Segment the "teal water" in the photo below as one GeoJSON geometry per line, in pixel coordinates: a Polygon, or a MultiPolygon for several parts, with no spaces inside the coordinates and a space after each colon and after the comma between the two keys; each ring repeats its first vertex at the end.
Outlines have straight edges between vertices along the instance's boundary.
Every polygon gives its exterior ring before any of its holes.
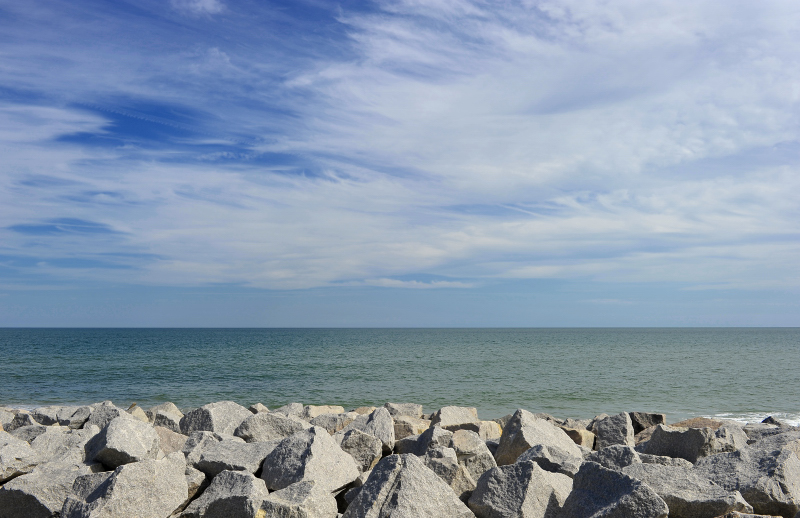
{"type": "Polygon", "coordinates": [[[41,405],[88,403],[110,399],[122,407],[134,402],[145,407],[169,400],[186,409],[217,400],[233,400],[245,405],[260,402],[272,408],[295,400],[306,404],[338,404],[347,408],[393,401],[422,403],[428,412],[445,405],[476,406],[483,418],[499,417],[519,408],[565,417],[588,418],[602,412],[653,411],[666,413],[670,421],[701,415],[753,420],[772,414],[800,424],[800,386],[796,375],[800,357],[800,328],[602,329],[0,329],[0,405],[32,407],[41,405]]]}

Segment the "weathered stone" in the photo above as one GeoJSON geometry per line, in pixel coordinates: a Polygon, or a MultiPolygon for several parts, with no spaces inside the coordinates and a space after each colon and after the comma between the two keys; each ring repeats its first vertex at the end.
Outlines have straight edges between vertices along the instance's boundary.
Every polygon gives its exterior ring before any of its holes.
{"type": "Polygon", "coordinates": [[[188,488],[188,496],[186,504],[208,486],[210,479],[201,471],[187,464],[185,472],[188,488]]]}
{"type": "Polygon", "coordinates": [[[73,483],[77,477],[91,473],[93,468],[85,465],[59,464],[49,463],[38,466],[30,473],[15,478],[5,483],[0,489],[0,518],[50,518],[58,515],[66,498],[71,494],[73,483]]]}
{"type": "Polygon", "coordinates": [[[583,457],[579,450],[577,455],[572,452],[568,452],[557,447],[541,444],[537,444],[524,452],[518,457],[516,462],[525,461],[531,461],[536,463],[543,469],[550,472],[563,474],[572,477],[576,474],[583,462],[583,457]]]}
{"type": "Polygon", "coordinates": [[[752,508],[742,497],[738,491],[728,491],[695,472],[692,468],[639,463],[630,465],[622,469],[623,473],[643,482],[655,491],[668,505],[670,518],[711,518],[730,511],[753,512],[752,508]]]}
{"type": "Polygon", "coordinates": [[[658,413],[634,412],[628,412],[629,416],[631,420],[635,434],[637,434],[645,429],[659,424],[664,425],[666,424],[666,415],[658,413]]]}
{"type": "Polygon", "coordinates": [[[10,431],[11,435],[20,440],[23,440],[30,443],[31,442],[40,435],[46,433],[50,427],[39,424],[35,424],[33,425],[28,425],[19,427],[10,431]]]}
{"type": "Polygon", "coordinates": [[[474,515],[443,481],[434,473],[424,465],[423,461],[414,455],[391,455],[380,461],[341,518],[391,518],[412,517],[472,518],[474,515]]]}
{"type": "Polygon", "coordinates": [[[370,406],[364,406],[353,409],[353,413],[354,412],[360,415],[370,414],[375,411],[378,407],[370,406]]]}
{"type": "Polygon", "coordinates": [[[299,432],[282,440],[266,458],[263,463],[261,476],[270,490],[279,490],[302,480],[315,480],[328,491],[333,492],[342,488],[357,478],[359,471],[352,456],[343,451],[332,437],[323,428],[314,427],[299,432]]]}
{"type": "Polygon", "coordinates": [[[388,402],[383,405],[394,419],[401,417],[408,417],[416,419],[422,419],[423,411],[422,405],[411,403],[388,403],[388,402]]]}
{"type": "Polygon", "coordinates": [[[625,412],[619,414],[596,420],[591,431],[595,434],[595,449],[599,450],[611,445],[620,444],[631,446],[635,446],[634,431],[633,425],[629,414],[625,412]]]}
{"type": "Polygon", "coordinates": [[[152,413],[153,420],[152,421],[153,426],[157,426],[169,429],[177,433],[181,433],[180,422],[184,415],[179,411],[175,412],[170,409],[159,408],[152,413]]]}
{"type": "Polygon", "coordinates": [[[67,427],[48,427],[46,432],[36,437],[31,443],[32,448],[37,451],[41,459],[54,463],[69,464],[82,464],[91,461],[87,452],[87,443],[99,434],[100,430],[96,425],[88,425],[82,429],[71,429],[67,427]]]}
{"type": "MultiPolygon", "coordinates": [[[[419,445],[418,440],[419,442],[420,435],[412,435],[403,438],[403,439],[396,440],[395,444],[394,453],[397,454],[416,454],[419,445]]],[[[439,429],[438,427],[433,427],[439,429]]]]}
{"type": "Polygon", "coordinates": [[[439,447],[429,449],[424,457],[422,457],[424,464],[445,482],[461,500],[465,502],[469,498],[477,484],[468,471],[459,462],[455,451],[451,448],[445,448],[439,447]]]}
{"type": "Polygon", "coordinates": [[[591,517],[618,518],[667,518],[669,510],[667,504],[647,485],[623,473],[605,468],[595,462],[585,462],[574,478],[572,491],[566,500],[558,518],[587,518],[591,517]]]}
{"type": "Polygon", "coordinates": [[[739,450],[747,445],[747,437],[739,427],[723,426],[714,431],[710,428],[674,428],[657,425],[648,441],[639,444],[636,449],[643,453],[666,456],[685,459],[693,463],[699,458],[719,453],[739,450]]]}
{"type": "Polygon", "coordinates": [[[393,420],[387,409],[383,408],[379,408],[370,414],[366,415],[360,415],[341,431],[346,432],[355,429],[374,436],[381,440],[383,445],[383,449],[385,453],[391,452],[395,443],[394,424],[393,420]]]}
{"type": "MultiPolygon", "coordinates": [[[[76,496],[67,498],[61,512],[61,518],[128,518],[132,516],[139,518],[163,518],[168,516],[188,499],[188,485],[185,475],[185,462],[181,453],[174,453],[160,460],[145,460],[120,466],[104,481],[90,479],[89,488],[79,491],[76,496]]],[[[76,479],[75,485],[80,488],[82,480],[76,479]]]]}
{"type": "Polygon", "coordinates": [[[594,433],[588,430],[581,428],[573,428],[561,425],[563,426],[559,426],[576,444],[590,449],[594,449],[595,441],[596,438],[594,433]]]}
{"type": "Polygon", "coordinates": [[[43,426],[35,420],[31,414],[27,412],[18,412],[14,417],[11,422],[4,426],[4,430],[8,432],[12,432],[19,428],[27,426],[43,426]]]}
{"type": "Polygon", "coordinates": [[[572,488],[572,480],[564,475],[544,471],[536,463],[522,461],[514,464],[497,467],[486,472],[478,481],[477,486],[468,502],[470,508],[478,518],[497,518],[510,517],[533,518],[556,518],[568,496],[572,488]]]}
{"type": "Polygon", "coordinates": [[[685,459],[679,458],[674,458],[666,456],[662,456],[639,453],[638,456],[642,463],[647,463],[658,464],[668,466],[673,466],[690,468],[694,465],[685,459]]]}
{"type": "Polygon", "coordinates": [[[38,462],[38,457],[36,451],[30,446],[28,442],[17,438],[4,431],[0,431],[0,484],[15,477],[31,472],[38,462]]]}
{"type": "Polygon", "coordinates": [[[6,430],[7,426],[12,422],[16,414],[6,407],[0,407],[0,430],[6,430]]]}
{"type": "Polygon", "coordinates": [[[202,494],[180,513],[180,518],[264,518],[265,514],[258,515],[258,511],[261,504],[268,496],[268,492],[263,480],[257,478],[250,473],[239,471],[223,471],[216,476],[202,494]]]}
{"type": "Polygon", "coordinates": [[[312,426],[302,419],[292,416],[288,416],[278,413],[259,413],[246,418],[233,433],[235,436],[240,437],[247,442],[263,442],[283,439],[290,436],[299,431],[307,429],[312,426]]]}
{"type": "Polygon", "coordinates": [[[254,414],[260,413],[269,412],[269,411],[268,407],[267,407],[261,403],[258,403],[251,405],[248,409],[254,414]]]}
{"type": "Polygon", "coordinates": [[[436,426],[432,426],[418,437],[411,436],[398,442],[397,452],[400,454],[410,453],[418,456],[424,456],[429,448],[442,447],[449,447],[454,433],[436,426]]]}
{"type": "Polygon", "coordinates": [[[340,414],[345,413],[345,409],[341,406],[329,405],[306,405],[303,409],[302,418],[309,421],[321,415],[328,414],[340,414]]]}
{"type": "Polygon", "coordinates": [[[91,412],[83,426],[94,425],[98,426],[101,430],[107,426],[112,420],[120,416],[131,417],[125,410],[116,406],[110,401],[105,401],[98,404],[90,405],[91,412]]]}
{"type": "Polygon", "coordinates": [[[57,413],[64,407],[56,406],[48,406],[44,407],[39,407],[32,410],[30,414],[33,419],[40,424],[47,426],[58,424],[58,420],[57,413]]]}
{"type": "Polygon", "coordinates": [[[189,412],[183,416],[180,421],[181,434],[188,435],[195,431],[209,431],[227,434],[232,434],[242,422],[253,414],[244,407],[231,401],[222,401],[205,405],[189,412]]]}
{"type": "Polygon", "coordinates": [[[316,416],[309,421],[310,425],[323,427],[332,435],[341,430],[360,415],[353,412],[346,412],[348,413],[332,414],[324,414],[316,416]]]}
{"type": "Polygon", "coordinates": [[[93,410],[90,406],[82,406],[78,407],[62,407],[57,413],[58,424],[64,426],[74,429],[79,429],[84,427],[93,410]]]}
{"type": "Polygon", "coordinates": [[[504,430],[508,422],[513,418],[514,414],[508,414],[504,416],[503,417],[494,419],[493,421],[499,424],[502,430],[504,430]]]}
{"type": "MultiPolygon", "coordinates": [[[[736,511],[732,511],[722,515],[714,518],[780,518],[780,517],[769,515],[742,513],[736,511]]],[[[797,516],[794,518],[798,518],[797,516]]]]}
{"type": "Polygon", "coordinates": [[[138,406],[138,404],[134,403],[125,411],[129,414],[136,419],[143,422],[150,424],[150,420],[148,416],[142,408],[138,406]]]}
{"type": "Polygon", "coordinates": [[[581,453],[577,446],[564,431],[552,424],[536,417],[529,412],[519,409],[504,428],[495,457],[498,465],[513,464],[520,455],[535,445],[546,445],[550,451],[562,450],[564,454],[573,457],[582,457],[581,453]]]}
{"type": "Polygon", "coordinates": [[[734,421],[726,420],[722,420],[703,417],[697,417],[670,424],[669,427],[680,428],[710,428],[715,430],[726,424],[736,423],[734,421]]]}
{"type": "Polygon", "coordinates": [[[279,441],[248,443],[226,440],[228,441],[211,441],[205,444],[201,451],[198,460],[191,465],[212,478],[222,471],[244,471],[255,474],[267,456],[277,445],[279,441]]]}
{"type": "Polygon", "coordinates": [[[273,410],[272,409],[272,413],[277,413],[286,416],[302,417],[304,412],[304,406],[300,403],[290,403],[273,410]]]}
{"type": "Polygon", "coordinates": [[[393,416],[395,436],[396,441],[414,435],[418,435],[422,433],[430,427],[430,421],[407,416],[393,416]]]}
{"type": "Polygon", "coordinates": [[[439,409],[431,415],[431,425],[437,425],[446,430],[453,431],[460,429],[471,429],[475,432],[474,426],[480,421],[478,414],[477,409],[473,407],[467,407],[447,406],[439,409]],[[464,428],[464,425],[474,425],[468,428],[464,428]]]}
{"type": "Polygon", "coordinates": [[[567,418],[559,427],[565,428],[569,428],[577,430],[589,430],[594,420],[592,419],[579,419],[567,418]]]}
{"type": "Polygon", "coordinates": [[[130,417],[124,417],[120,416],[112,420],[97,436],[93,437],[87,446],[93,460],[100,462],[111,469],[122,465],[149,459],[156,459],[159,449],[159,437],[155,430],[149,424],[130,417]]]}
{"type": "Polygon", "coordinates": [[[360,472],[368,471],[372,469],[382,457],[382,442],[378,438],[360,431],[361,430],[352,430],[342,433],[337,433],[334,438],[341,448],[344,451],[353,457],[360,472]]]}
{"type": "Polygon", "coordinates": [[[455,451],[458,461],[470,474],[473,480],[477,481],[483,473],[497,466],[495,459],[483,440],[474,432],[467,430],[459,430],[453,433],[449,446],[455,451]]]}
{"type": "Polygon", "coordinates": [[[298,518],[337,518],[337,506],[336,499],[316,482],[309,480],[295,483],[281,490],[269,494],[261,505],[261,510],[265,512],[265,517],[298,518]]]}
{"type": "Polygon", "coordinates": [[[483,440],[498,440],[502,435],[502,429],[499,424],[494,421],[479,421],[477,424],[477,429],[473,429],[473,425],[467,424],[462,429],[475,431],[483,440]]]}
{"type": "Polygon", "coordinates": [[[218,442],[225,441],[230,441],[243,444],[244,440],[238,437],[226,434],[222,434],[205,431],[193,432],[187,439],[182,450],[188,465],[194,466],[199,460],[205,450],[209,447],[218,442]]]}
{"type": "Polygon", "coordinates": [[[167,455],[174,452],[182,451],[188,438],[187,436],[175,432],[167,428],[159,426],[152,427],[159,437],[159,445],[164,454],[167,455]]]}
{"type": "Polygon", "coordinates": [[[611,445],[590,454],[585,460],[590,462],[594,462],[599,464],[606,468],[618,471],[625,467],[635,464],[643,463],[640,456],[632,447],[625,445],[611,445]]]}

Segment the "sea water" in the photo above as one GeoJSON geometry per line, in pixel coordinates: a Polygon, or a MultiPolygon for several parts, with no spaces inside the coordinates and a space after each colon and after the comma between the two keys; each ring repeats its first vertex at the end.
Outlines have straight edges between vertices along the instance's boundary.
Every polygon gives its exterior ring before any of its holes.
{"type": "Polygon", "coordinates": [[[271,408],[291,402],[342,405],[345,409],[388,402],[420,402],[427,413],[445,405],[476,406],[482,418],[496,418],[521,408],[562,417],[587,418],[603,412],[644,411],[667,413],[669,423],[693,416],[718,416],[753,422],[769,415],[800,425],[800,386],[797,371],[800,360],[800,328],[535,329],[0,329],[0,406],[29,407],[44,405],[81,404],[109,400],[122,407],[134,402],[144,407],[171,400],[184,410],[214,401],[231,400],[247,406],[259,401],[271,408]]]}

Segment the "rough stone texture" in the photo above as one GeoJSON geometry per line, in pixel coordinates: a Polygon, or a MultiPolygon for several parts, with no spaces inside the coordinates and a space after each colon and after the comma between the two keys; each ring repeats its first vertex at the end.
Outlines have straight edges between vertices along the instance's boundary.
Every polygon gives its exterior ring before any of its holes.
{"type": "Polygon", "coordinates": [[[393,418],[401,417],[408,417],[416,419],[422,419],[423,411],[422,405],[411,403],[390,403],[386,402],[384,406],[393,418]]]}
{"type": "Polygon", "coordinates": [[[458,461],[455,451],[451,448],[445,448],[440,447],[429,449],[424,457],[422,457],[424,464],[441,478],[453,491],[462,501],[466,502],[475,488],[476,482],[468,471],[458,461]]]}
{"type": "Polygon", "coordinates": [[[500,425],[501,429],[505,430],[506,427],[508,423],[513,417],[514,414],[509,414],[499,418],[493,420],[500,425]]]}
{"type": "Polygon", "coordinates": [[[460,429],[464,429],[474,431],[484,440],[496,440],[500,438],[502,434],[502,429],[499,424],[494,421],[479,421],[475,427],[475,423],[470,424],[466,424],[460,429]]]}
{"type": "Polygon", "coordinates": [[[316,416],[309,421],[310,425],[315,426],[320,426],[324,428],[332,435],[341,430],[349,424],[356,418],[360,416],[354,412],[346,412],[348,413],[332,414],[324,414],[316,416]]]}
{"type": "Polygon", "coordinates": [[[380,461],[341,518],[399,518],[403,517],[430,518],[470,518],[474,515],[443,481],[432,471],[424,465],[423,461],[414,455],[391,455],[380,461]]]}
{"type": "Polygon", "coordinates": [[[667,518],[669,510],[667,504],[647,485],[625,474],[605,468],[594,462],[585,462],[573,480],[573,488],[566,500],[558,518],[587,518],[591,517],[618,518],[667,518]]]}
{"type": "Polygon", "coordinates": [[[292,435],[296,432],[310,428],[310,424],[303,420],[293,416],[288,416],[278,413],[260,413],[250,416],[241,423],[233,433],[235,436],[240,437],[247,442],[261,442],[277,440],[281,440],[292,435]]]}
{"type": "Polygon", "coordinates": [[[91,406],[82,406],[78,407],[62,407],[57,413],[58,424],[64,426],[74,429],[79,429],[84,427],[93,410],[91,406]]]}
{"type": "Polygon", "coordinates": [[[497,466],[495,459],[491,452],[483,440],[479,437],[477,433],[467,430],[459,430],[453,433],[449,446],[455,451],[458,461],[470,474],[473,480],[477,481],[485,472],[497,466]]]}
{"type": "Polygon", "coordinates": [[[742,513],[733,511],[714,518],[780,518],[772,515],[751,514],[749,513],[742,513]]]}
{"type": "Polygon", "coordinates": [[[166,405],[176,406],[171,403],[166,403],[163,405],[158,405],[162,408],[156,408],[151,414],[153,419],[152,422],[153,426],[160,426],[171,430],[177,433],[181,433],[180,422],[184,415],[176,408],[163,408],[166,405]]]}
{"type": "Polygon", "coordinates": [[[0,407],[0,429],[5,430],[8,425],[12,422],[16,414],[6,407],[0,407]]]}
{"type": "Polygon", "coordinates": [[[11,435],[20,440],[23,440],[30,443],[38,436],[47,432],[51,427],[38,424],[28,425],[19,427],[10,431],[11,435]]]}
{"type": "Polygon", "coordinates": [[[102,430],[104,428],[114,419],[122,415],[129,417],[131,416],[123,409],[116,406],[110,401],[104,401],[104,402],[90,406],[91,412],[83,426],[95,425],[102,430]]]}
{"type": "Polygon", "coordinates": [[[304,406],[300,403],[293,402],[273,410],[272,413],[278,413],[287,416],[302,417],[304,410],[304,406]]]}
{"type": "Polygon", "coordinates": [[[340,414],[345,413],[345,409],[341,406],[329,405],[306,405],[303,409],[302,418],[309,421],[321,415],[328,414],[340,414]]]}
{"type": "MultiPolygon", "coordinates": [[[[188,496],[186,504],[209,485],[210,479],[201,471],[187,464],[185,472],[188,488],[188,496]]],[[[183,506],[185,509],[186,505],[183,506]]]]}
{"type": "Polygon", "coordinates": [[[521,454],[536,445],[545,445],[552,452],[559,448],[567,455],[574,457],[582,457],[581,452],[577,446],[564,431],[547,421],[538,418],[526,410],[519,409],[508,422],[500,439],[500,443],[495,456],[498,465],[513,464],[521,454]]]}
{"type": "Polygon", "coordinates": [[[710,428],[715,430],[727,423],[733,423],[733,421],[721,420],[702,417],[696,417],[668,425],[672,427],[683,428],[710,428]]]}
{"type": "Polygon", "coordinates": [[[634,412],[628,412],[629,416],[631,420],[635,435],[647,428],[661,424],[662,425],[666,425],[666,415],[658,413],[634,412]]]}
{"type": "Polygon", "coordinates": [[[244,471],[255,474],[268,454],[276,447],[279,441],[248,443],[233,441],[211,441],[201,450],[199,458],[191,465],[212,478],[222,471],[244,471]]]}
{"type": "Polygon", "coordinates": [[[373,412],[377,409],[377,407],[371,406],[364,406],[353,409],[353,412],[358,413],[356,414],[362,415],[369,414],[373,412]]]}
{"type": "Polygon", "coordinates": [[[724,452],[736,451],[747,446],[747,437],[739,427],[722,426],[715,430],[708,428],[674,428],[657,425],[648,441],[640,443],[636,449],[642,453],[680,458],[696,463],[699,458],[724,452]]]}
{"type": "Polygon", "coordinates": [[[175,432],[167,428],[159,426],[154,426],[153,429],[158,434],[160,448],[165,455],[182,450],[188,438],[187,436],[175,432]]]}
{"type": "Polygon", "coordinates": [[[128,417],[128,418],[120,416],[112,420],[97,436],[93,437],[87,446],[87,450],[91,451],[90,458],[112,469],[122,465],[149,459],[156,459],[159,449],[159,437],[155,430],[147,423],[128,417]]]}
{"type": "Polygon", "coordinates": [[[0,489],[0,518],[49,518],[61,511],[64,501],[72,491],[73,483],[77,477],[91,473],[92,467],[84,465],[55,464],[49,463],[35,468],[31,473],[17,477],[3,485],[0,489]]]}
{"type": "Polygon", "coordinates": [[[337,518],[337,506],[336,499],[327,491],[314,481],[301,481],[268,495],[261,505],[261,510],[265,512],[265,517],[296,518],[337,518]]]}
{"type": "Polygon", "coordinates": [[[9,424],[4,425],[4,430],[8,432],[12,432],[20,428],[27,426],[43,426],[36,421],[30,413],[26,412],[18,412],[14,417],[9,424]]]}
{"type": "Polygon", "coordinates": [[[597,463],[609,469],[615,470],[619,470],[632,464],[637,464],[642,463],[640,456],[632,447],[625,445],[612,445],[592,453],[586,457],[586,461],[597,463]]]}
{"type": "Polygon", "coordinates": [[[590,449],[594,449],[596,437],[594,433],[588,430],[581,428],[573,428],[561,425],[563,426],[559,426],[576,444],[590,449]]]}
{"type": "Polygon", "coordinates": [[[52,463],[73,464],[83,464],[91,460],[87,452],[87,443],[100,433],[100,429],[94,425],[88,425],[82,429],[73,429],[50,426],[45,433],[39,435],[31,442],[31,446],[39,455],[42,459],[52,463]]]}
{"type": "Polygon", "coordinates": [[[195,431],[209,431],[227,434],[232,434],[242,422],[253,414],[244,407],[231,401],[222,401],[205,405],[199,408],[193,410],[183,416],[180,421],[181,434],[188,435],[195,431]]]}
{"type": "Polygon", "coordinates": [[[28,442],[21,440],[4,431],[0,431],[0,484],[15,477],[31,472],[38,462],[38,456],[36,451],[30,446],[28,442]]]}
{"type": "Polygon", "coordinates": [[[640,452],[639,457],[642,463],[649,463],[670,466],[676,466],[681,467],[690,468],[694,465],[685,459],[668,457],[666,456],[660,456],[641,453],[640,452]]]}
{"type": "Polygon", "coordinates": [[[321,427],[311,427],[282,440],[265,459],[263,463],[261,476],[270,490],[280,490],[294,483],[306,480],[315,480],[328,491],[333,492],[342,488],[357,478],[359,471],[352,456],[343,451],[332,437],[321,427]]]}
{"type": "Polygon", "coordinates": [[[424,456],[429,448],[440,447],[449,447],[454,433],[436,426],[432,426],[417,437],[411,436],[397,443],[397,453],[402,454],[410,453],[419,456],[424,456]]]}
{"type": "Polygon", "coordinates": [[[248,409],[254,414],[260,413],[269,412],[269,411],[268,407],[267,407],[261,403],[258,403],[251,405],[248,409]]]}
{"type": "Polygon", "coordinates": [[[185,456],[188,465],[195,465],[199,460],[206,448],[210,447],[215,443],[223,441],[230,441],[242,444],[244,443],[243,439],[230,435],[204,431],[194,432],[189,436],[184,445],[182,452],[185,456]]]}
{"type": "Polygon", "coordinates": [[[414,435],[418,435],[422,433],[430,427],[430,421],[408,416],[393,416],[395,436],[396,441],[414,435]]]}
{"type": "Polygon", "coordinates": [[[629,414],[625,412],[596,420],[591,431],[595,434],[595,449],[599,450],[614,444],[621,444],[631,446],[635,446],[634,431],[633,425],[629,414]]]}
{"type": "Polygon", "coordinates": [[[579,450],[577,456],[573,453],[569,453],[557,447],[549,446],[541,444],[537,444],[521,454],[518,458],[516,462],[525,461],[531,461],[536,463],[543,469],[550,472],[563,474],[572,477],[576,474],[583,462],[583,457],[579,450]]]}
{"type": "MultiPolygon", "coordinates": [[[[47,406],[45,407],[39,407],[32,410],[30,414],[33,419],[40,424],[47,426],[55,424],[58,424],[58,420],[57,413],[64,407],[58,406],[47,406]]],[[[74,409],[77,407],[71,407],[74,409]]]]}
{"type": "Polygon", "coordinates": [[[593,419],[580,419],[566,418],[560,426],[565,428],[569,428],[579,430],[589,430],[593,422],[593,419]]]}
{"type": "MultiPolygon", "coordinates": [[[[185,477],[185,462],[181,453],[174,453],[160,460],[146,460],[118,467],[111,476],[95,487],[87,494],[86,490],[76,493],[76,497],[67,497],[61,512],[61,518],[128,518],[132,516],[139,518],[163,518],[169,515],[187,500],[188,492],[188,484],[185,477]]],[[[82,480],[76,479],[75,484],[79,488],[82,480]]]]}
{"type": "Polygon", "coordinates": [[[522,461],[514,464],[497,467],[486,472],[478,481],[477,486],[468,502],[470,508],[478,518],[501,518],[510,517],[533,518],[556,518],[572,489],[572,480],[564,475],[544,471],[535,463],[522,461]]]}
{"type": "Polygon", "coordinates": [[[350,430],[350,431],[334,435],[334,438],[341,448],[344,451],[353,457],[360,472],[370,471],[381,458],[383,449],[381,440],[373,436],[357,430],[350,430]]]}
{"type": "Polygon", "coordinates": [[[394,421],[386,408],[380,407],[370,414],[366,415],[361,415],[345,427],[342,431],[347,432],[355,429],[374,436],[382,441],[384,453],[389,453],[393,450],[395,442],[394,421]]]}
{"type": "Polygon", "coordinates": [[[480,421],[478,414],[477,409],[473,407],[468,407],[446,406],[438,410],[431,415],[431,425],[437,425],[449,431],[453,431],[464,428],[464,425],[474,425],[465,429],[471,429],[477,432],[474,428],[480,421]]]}
{"type": "Polygon", "coordinates": [[[131,416],[140,421],[150,424],[150,420],[144,410],[135,403],[126,410],[131,416]]]}
{"type": "Polygon", "coordinates": [[[731,492],[703,477],[690,468],[639,463],[627,466],[622,471],[626,474],[645,483],[657,493],[668,505],[670,518],[711,518],[730,511],[753,512],[752,508],[742,497],[738,491],[731,492]]]}
{"type": "Polygon", "coordinates": [[[263,480],[257,478],[250,473],[238,471],[223,471],[216,476],[202,494],[188,505],[184,511],[179,514],[180,518],[255,518],[264,499],[268,497],[268,492],[263,480]]]}

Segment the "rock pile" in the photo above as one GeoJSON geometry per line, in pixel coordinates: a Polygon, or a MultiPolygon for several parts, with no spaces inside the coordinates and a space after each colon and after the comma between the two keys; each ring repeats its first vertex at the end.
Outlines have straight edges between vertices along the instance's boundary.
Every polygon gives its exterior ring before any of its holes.
{"type": "Polygon", "coordinates": [[[107,402],[79,407],[44,407],[30,411],[0,408],[0,518],[268,518],[393,518],[431,517],[454,518],[614,518],[694,518],[774,516],[800,518],[800,429],[773,420],[744,426],[728,421],[692,420],[668,426],[664,415],[636,412],[597,416],[590,420],[559,419],[522,410],[493,421],[481,420],[475,408],[445,407],[427,416],[419,404],[394,403],[345,411],[341,406],[286,405],[271,411],[261,403],[246,408],[226,400],[183,412],[170,402],[145,410],[135,405],[125,410],[107,402]]]}

